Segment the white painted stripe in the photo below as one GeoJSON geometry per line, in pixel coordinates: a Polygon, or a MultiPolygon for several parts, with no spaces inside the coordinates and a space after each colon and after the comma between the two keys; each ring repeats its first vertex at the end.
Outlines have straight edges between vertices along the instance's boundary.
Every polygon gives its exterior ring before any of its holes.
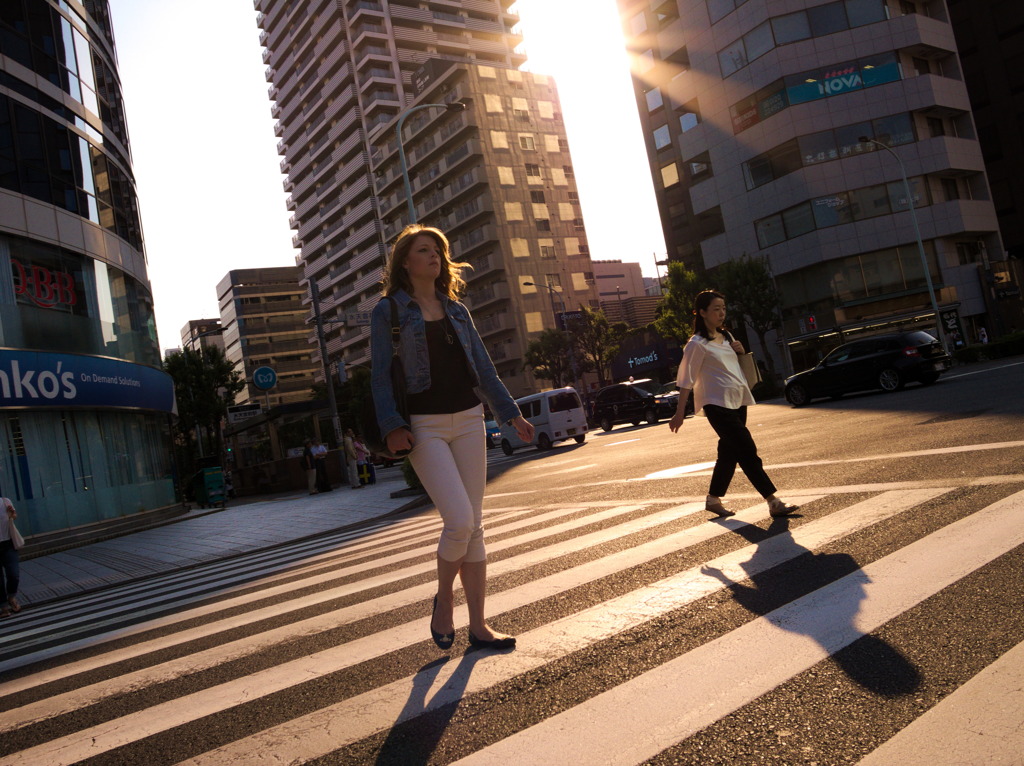
{"type": "MultiPolygon", "coordinates": [[[[199,577],[202,592],[169,598],[164,589],[157,589],[152,597],[130,601],[113,594],[105,598],[105,603],[114,603],[114,607],[95,606],[85,612],[77,602],[69,604],[62,619],[45,623],[29,622],[21,632],[12,633],[5,641],[4,650],[32,646],[26,639],[36,637],[41,641],[48,641],[58,637],[74,635],[83,630],[94,631],[100,627],[118,624],[126,614],[138,619],[167,610],[169,602],[180,606],[237,590],[258,588],[249,594],[237,597],[229,602],[222,601],[124,629],[118,628],[110,634],[95,635],[85,640],[84,646],[93,646],[111,638],[121,638],[154,627],[178,623],[227,608],[265,599],[274,595],[285,595],[293,590],[334,580],[429,554],[435,550],[441,519],[434,518],[434,531],[425,537],[431,543],[426,546],[385,557],[378,557],[344,569],[338,569],[275,587],[264,587],[277,580],[294,578],[297,570],[291,569],[269,578],[253,579],[252,570],[266,571],[266,564],[247,565],[230,577],[210,578],[199,577]]],[[[525,510],[522,515],[530,514],[528,518],[513,522],[508,515],[489,527],[504,531],[514,530],[587,510],[581,506],[564,506],[555,511],[541,515],[525,510]]],[[[81,648],[84,644],[69,641],[57,647],[41,650],[42,656],[24,654],[14,659],[0,662],[0,671],[81,648]]],[[[570,529],[605,518],[601,514],[577,520],[570,529]]],[[[629,506],[610,511],[613,515],[629,512],[643,506],[629,506]]],[[[310,568],[322,570],[326,563],[310,568]]]]}
{"type": "Polygon", "coordinates": [[[586,464],[588,465],[577,466],[556,471],[550,471],[545,473],[545,476],[551,476],[569,473],[596,468],[600,465],[598,464],[586,464]]]}
{"type": "MultiPolygon", "coordinates": [[[[521,635],[516,651],[511,654],[469,653],[463,659],[381,687],[198,756],[185,763],[218,766],[225,764],[279,764],[282,742],[289,742],[288,758],[294,763],[316,758],[422,714],[581,650],[723,588],[723,584],[696,567],[521,635]],[[411,693],[425,701],[417,711],[406,709],[411,693]]],[[[758,546],[748,546],[708,562],[738,581],[766,570],[805,552],[825,545],[865,527],[891,517],[941,494],[933,489],[911,493],[887,493],[796,528],[791,535],[776,536],[758,546]]],[[[570,579],[570,588],[584,581],[575,570],[570,570],[488,598],[488,607],[495,613],[522,606],[517,590],[528,589],[534,599],[557,593],[560,579],[570,579]]],[[[744,525],[742,515],[766,517],[762,505],[731,518],[689,530],[692,545],[744,525]]],[[[357,663],[368,658],[367,650],[379,655],[392,650],[401,639],[387,631],[368,638],[365,646],[362,639],[345,645],[357,663]]],[[[603,763],[600,758],[551,762],[603,763]]],[[[534,763],[538,761],[516,757],[510,763],[534,763]]]]}
{"type": "Polygon", "coordinates": [[[1012,362],[1014,363],[1002,364],[997,366],[987,367],[985,369],[962,373],[943,375],[943,380],[949,380],[981,374],[988,374],[995,370],[1016,366],[1024,364],[1024,362],[1012,362]]]}
{"type": "Polygon", "coordinates": [[[862,760],[858,766],[933,766],[937,764],[986,764],[990,766],[1019,766],[1024,760],[1024,726],[1021,721],[1024,708],[1024,642],[1016,646],[862,760]]]}
{"type": "Polygon", "coordinates": [[[457,762],[462,766],[502,765],[509,763],[597,763],[626,766],[643,762],[766,693],[1003,554],[1024,543],[1024,492],[1020,492],[935,532],[890,555],[642,675],[457,762]]]}
{"type": "Polygon", "coordinates": [[[636,442],[641,440],[638,438],[632,438],[609,443],[600,445],[603,447],[619,446],[625,444],[636,442]]]}
{"type": "MultiPolygon", "coordinates": [[[[50,682],[237,628],[432,571],[437,563],[430,561],[296,599],[286,598],[291,591],[310,587],[309,579],[271,589],[134,627],[133,631],[147,631],[164,624],[182,624],[198,616],[226,610],[278,594],[283,599],[271,606],[175,633],[0,684],[0,697],[50,682]]],[[[132,688],[169,680],[251,654],[278,643],[328,630],[428,598],[437,588],[433,583],[427,583],[269,631],[130,674],[132,688]]],[[[673,521],[683,514],[696,512],[700,508],[694,507],[672,508],[577,538],[573,545],[594,545],[673,521]]],[[[491,551],[495,552],[631,513],[645,506],[631,505],[611,509],[489,545],[491,551]]],[[[539,547],[525,554],[500,561],[489,566],[492,577],[553,559],[566,554],[564,543],[539,547]]],[[[90,702],[72,702],[90,693],[98,699],[117,692],[122,681],[117,678],[60,697],[69,708],[90,702]]],[[[0,714],[0,731],[21,725],[13,710],[0,714]]],[[[75,647],[63,645],[36,654],[65,653],[75,647]]],[[[337,579],[338,573],[314,578],[315,582],[337,579]]],[[[42,709],[53,715],[65,712],[48,705],[42,709]]],[[[113,631],[108,639],[123,638],[125,631],[113,631]]],[[[435,551],[436,543],[419,553],[435,551]]],[[[17,663],[25,664],[26,658],[18,658],[17,663]]],[[[83,641],[93,645],[95,637],[83,641]]]]}
{"type": "MultiPolygon", "coordinates": [[[[822,460],[766,465],[765,471],[772,470],[843,464],[872,461],[886,461],[902,458],[914,458],[988,450],[1018,448],[1024,446],[1024,441],[1014,441],[983,444],[966,445],[898,453],[890,453],[831,460],[822,460]]],[[[656,472],[634,480],[638,481],[669,478],[682,473],[690,473],[689,467],[680,467],[656,472]]]]}

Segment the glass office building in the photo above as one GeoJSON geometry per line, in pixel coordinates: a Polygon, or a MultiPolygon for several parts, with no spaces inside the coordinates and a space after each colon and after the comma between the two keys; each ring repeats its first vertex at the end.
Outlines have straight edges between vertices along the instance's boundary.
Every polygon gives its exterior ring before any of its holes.
{"type": "Polygon", "coordinates": [[[0,491],[17,505],[23,535],[58,532],[175,504],[168,417],[174,407],[173,384],[162,372],[107,2],[99,0],[72,5],[64,0],[13,0],[0,5],[0,491]]]}

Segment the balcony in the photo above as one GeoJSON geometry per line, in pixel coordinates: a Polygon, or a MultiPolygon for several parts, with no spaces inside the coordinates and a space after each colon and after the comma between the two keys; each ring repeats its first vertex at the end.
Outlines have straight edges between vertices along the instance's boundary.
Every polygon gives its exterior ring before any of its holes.
{"type": "Polygon", "coordinates": [[[500,313],[477,320],[475,324],[480,335],[484,337],[502,332],[512,332],[517,330],[514,317],[508,313],[500,313]]]}
{"type": "Polygon", "coordinates": [[[506,282],[499,282],[479,290],[472,291],[465,297],[471,310],[476,312],[484,307],[499,301],[506,301],[510,300],[510,290],[506,282]]]}

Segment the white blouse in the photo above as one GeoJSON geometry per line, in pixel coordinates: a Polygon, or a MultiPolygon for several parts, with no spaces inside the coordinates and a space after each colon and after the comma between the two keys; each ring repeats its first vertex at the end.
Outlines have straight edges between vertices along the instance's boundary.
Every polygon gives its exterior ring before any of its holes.
{"type": "Polygon", "coordinates": [[[728,342],[713,342],[695,334],[689,340],[684,348],[683,358],[679,368],[676,382],[679,389],[692,389],[694,393],[694,406],[697,413],[704,415],[703,406],[710,404],[732,409],[756,404],[740,367],[738,356],[728,342]]]}
{"type": "Polygon", "coordinates": [[[0,541],[9,540],[11,537],[9,519],[7,511],[8,498],[0,497],[0,541]]]}

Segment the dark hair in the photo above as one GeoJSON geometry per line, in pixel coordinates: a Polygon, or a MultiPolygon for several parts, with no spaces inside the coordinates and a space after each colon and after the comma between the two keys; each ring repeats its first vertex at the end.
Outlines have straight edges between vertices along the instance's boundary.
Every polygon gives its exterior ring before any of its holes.
{"type": "MultiPolygon", "coordinates": [[[[701,310],[707,310],[713,300],[718,299],[726,300],[725,296],[721,293],[715,290],[710,289],[699,292],[694,301],[694,333],[706,339],[710,340],[708,329],[704,320],[700,313],[701,310]]],[[[714,329],[727,332],[724,327],[714,329]]]]}
{"type": "Polygon", "coordinates": [[[403,267],[407,256],[416,237],[420,235],[427,235],[434,239],[441,253],[441,270],[435,282],[436,289],[450,300],[457,300],[466,283],[461,277],[461,271],[470,265],[466,263],[452,262],[448,240],[439,229],[415,224],[411,224],[403,229],[394,242],[383,280],[383,294],[390,297],[400,288],[411,294],[412,288],[407,272],[403,267]]]}

